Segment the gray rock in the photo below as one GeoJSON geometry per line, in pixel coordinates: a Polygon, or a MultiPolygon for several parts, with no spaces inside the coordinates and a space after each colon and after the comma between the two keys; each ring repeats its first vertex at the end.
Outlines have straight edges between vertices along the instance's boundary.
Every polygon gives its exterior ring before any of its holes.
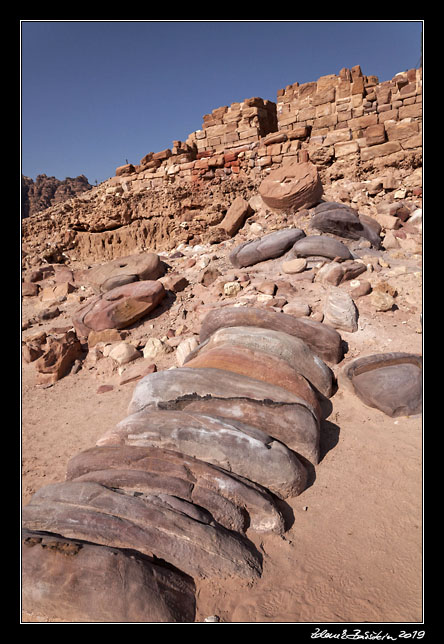
{"type": "Polygon", "coordinates": [[[244,242],[232,250],[229,256],[231,263],[238,268],[253,265],[269,259],[273,259],[282,255],[293,246],[296,241],[306,235],[302,230],[295,228],[276,231],[256,240],[244,242]]]}
{"type": "Polygon", "coordinates": [[[209,336],[222,327],[245,326],[251,326],[283,332],[297,337],[303,340],[317,356],[326,362],[337,363],[343,358],[342,339],[338,332],[325,324],[310,319],[300,319],[288,314],[251,307],[224,307],[218,309],[214,309],[207,314],[202,322],[200,333],[200,343],[204,342],[209,336]]]}
{"type": "Polygon", "coordinates": [[[34,494],[28,505],[23,508],[22,516],[23,526],[27,530],[49,532],[73,539],[78,539],[111,547],[134,550],[146,555],[163,559],[189,575],[201,577],[225,577],[234,575],[250,579],[257,578],[261,572],[261,561],[253,546],[245,538],[218,525],[208,523],[204,514],[200,513],[197,521],[193,512],[183,512],[183,503],[179,511],[165,498],[148,495],[135,496],[115,491],[94,482],[67,481],[43,487],[34,494]]]}
{"type": "Polygon", "coordinates": [[[307,471],[295,454],[284,445],[258,429],[238,421],[223,419],[195,412],[166,410],[159,411],[148,409],[130,415],[98,441],[98,445],[117,445],[122,444],[146,447],[156,447],[177,451],[215,465],[245,478],[269,490],[281,498],[298,495],[304,490],[307,480],[307,471]]]}

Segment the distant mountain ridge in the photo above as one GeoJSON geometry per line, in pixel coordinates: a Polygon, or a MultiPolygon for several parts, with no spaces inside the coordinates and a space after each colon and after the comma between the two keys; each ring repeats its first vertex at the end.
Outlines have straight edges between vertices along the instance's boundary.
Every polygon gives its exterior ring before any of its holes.
{"type": "Polygon", "coordinates": [[[60,203],[92,188],[86,176],[82,174],[74,178],[67,177],[63,180],[59,180],[53,176],[49,177],[45,174],[41,174],[36,177],[35,181],[28,177],[22,175],[22,185],[21,189],[22,199],[22,218],[28,217],[55,204],[60,203]]]}

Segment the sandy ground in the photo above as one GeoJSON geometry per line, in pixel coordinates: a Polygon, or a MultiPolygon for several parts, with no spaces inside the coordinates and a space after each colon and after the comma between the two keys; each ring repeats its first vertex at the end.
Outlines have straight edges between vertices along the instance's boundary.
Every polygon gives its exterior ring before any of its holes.
{"type": "MultiPolygon", "coordinates": [[[[252,583],[235,580],[197,580],[197,622],[216,614],[221,622],[268,623],[320,623],[385,622],[415,623],[423,620],[422,549],[422,444],[422,417],[390,418],[379,411],[366,406],[347,390],[339,389],[331,399],[332,411],[322,426],[322,458],[304,492],[297,498],[288,499],[284,510],[289,527],[284,536],[248,534],[264,555],[262,578],[252,583]]],[[[26,504],[36,490],[48,483],[63,481],[68,460],[82,450],[91,447],[107,430],[125,417],[135,383],[118,385],[117,375],[84,368],[75,374],[70,373],[50,387],[35,386],[35,365],[22,362],[22,503],[26,504]],[[99,385],[113,383],[113,390],[97,393],[99,385]]],[[[421,303],[420,257],[408,260],[394,260],[386,270],[371,278],[387,279],[398,287],[397,308],[393,311],[374,313],[366,296],[357,300],[360,327],[356,333],[340,332],[349,347],[343,363],[354,357],[388,351],[422,352],[421,303]]],[[[167,312],[134,326],[133,332],[143,342],[151,335],[158,337],[184,320],[167,312]]],[[[74,302],[62,306],[62,316],[23,331],[24,338],[41,330],[70,323],[74,302]]],[[[23,319],[30,317],[41,304],[37,297],[23,298],[23,319]]],[[[300,282],[298,287],[305,298],[315,297],[319,285],[300,282]]],[[[175,364],[174,352],[158,363],[158,370],[175,364]]],[[[177,296],[175,310],[179,302],[189,302],[190,287],[177,296]]],[[[200,298],[205,289],[195,287],[193,301],[204,303],[200,298]]],[[[194,323],[189,316],[185,323],[192,328],[194,323]]],[[[197,317],[194,330],[198,332],[197,317]]]]}

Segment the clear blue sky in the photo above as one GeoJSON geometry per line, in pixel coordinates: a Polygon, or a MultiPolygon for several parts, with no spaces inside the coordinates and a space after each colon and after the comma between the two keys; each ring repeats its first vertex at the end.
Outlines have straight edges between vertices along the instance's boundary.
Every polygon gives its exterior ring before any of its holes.
{"type": "Polygon", "coordinates": [[[365,75],[377,75],[380,81],[391,79],[397,72],[419,66],[423,25],[420,21],[21,21],[21,173],[33,178],[42,173],[59,179],[85,174],[92,185],[114,175],[116,167],[128,161],[137,164],[146,153],[171,148],[173,140],[185,140],[190,133],[202,127],[202,116],[215,108],[255,96],[276,101],[277,90],[295,82],[304,83],[358,64],[365,75]]]}

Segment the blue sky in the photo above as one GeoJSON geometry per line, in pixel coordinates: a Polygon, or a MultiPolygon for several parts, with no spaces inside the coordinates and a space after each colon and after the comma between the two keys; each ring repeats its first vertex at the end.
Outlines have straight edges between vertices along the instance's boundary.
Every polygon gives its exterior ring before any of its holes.
{"type": "Polygon", "coordinates": [[[295,82],[304,83],[358,64],[365,75],[377,75],[380,81],[391,79],[398,72],[418,66],[420,60],[422,21],[21,21],[21,171],[32,179],[42,173],[59,179],[85,174],[91,183],[101,182],[114,175],[116,167],[128,161],[137,164],[146,153],[172,147],[172,140],[185,140],[190,133],[201,128],[203,115],[218,107],[255,96],[276,101],[277,90],[295,82]]]}

